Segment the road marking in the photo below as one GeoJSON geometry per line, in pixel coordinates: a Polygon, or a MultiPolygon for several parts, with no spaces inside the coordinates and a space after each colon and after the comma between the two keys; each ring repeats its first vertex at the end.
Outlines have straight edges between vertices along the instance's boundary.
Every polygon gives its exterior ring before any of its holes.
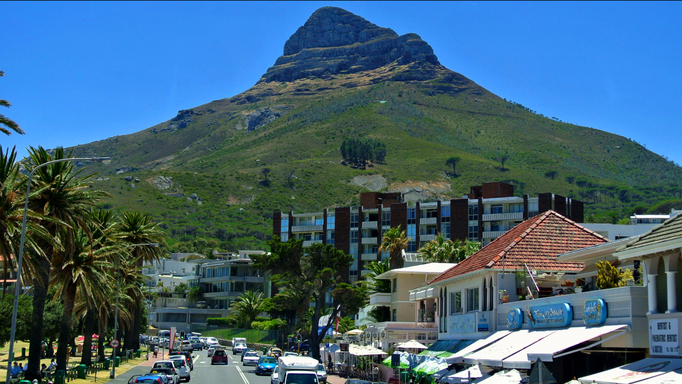
{"type": "Polygon", "coordinates": [[[240,368],[240,367],[235,365],[235,367],[239,373],[243,380],[245,384],[250,384],[248,380],[240,368]]]}

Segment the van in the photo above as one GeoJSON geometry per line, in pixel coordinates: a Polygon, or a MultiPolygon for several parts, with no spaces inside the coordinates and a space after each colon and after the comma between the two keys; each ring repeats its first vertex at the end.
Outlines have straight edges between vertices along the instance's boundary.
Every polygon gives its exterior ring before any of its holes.
{"type": "Polygon", "coordinates": [[[283,356],[278,359],[277,375],[279,384],[318,384],[317,367],[318,369],[318,361],[310,357],[296,356],[283,356]]]}

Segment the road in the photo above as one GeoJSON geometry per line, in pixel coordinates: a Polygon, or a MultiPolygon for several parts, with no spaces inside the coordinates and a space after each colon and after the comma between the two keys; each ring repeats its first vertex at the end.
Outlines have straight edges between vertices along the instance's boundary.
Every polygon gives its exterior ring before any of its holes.
{"type": "MultiPolygon", "coordinates": [[[[191,379],[190,383],[218,383],[241,384],[270,384],[270,376],[257,376],[255,373],[255,366],[243,366],[240,360],[240,354],[232,355],[231,349],[226,348],[229,361],[228,365],[211,365],[211,360],[207,355],[207,351],[194,351],[194,369],[191,373],[191,379]]],[[[150,367],[142,366],[138,366],[119,376],[114,380],[107,381],[111,384],[127,383],[129,378],[133,376],[149,372],[150,367]]]]}

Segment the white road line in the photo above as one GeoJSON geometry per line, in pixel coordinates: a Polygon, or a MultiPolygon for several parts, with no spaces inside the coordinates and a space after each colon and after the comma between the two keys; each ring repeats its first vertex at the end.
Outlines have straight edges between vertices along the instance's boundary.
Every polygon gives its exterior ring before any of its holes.
{"type": "Polygon", "coordinates": [[[241,370],[240,367],[235,365],[235,367],[239,373],[243,380],[245,384],[250,384],[248,380],[244,374],[241,370]]]}

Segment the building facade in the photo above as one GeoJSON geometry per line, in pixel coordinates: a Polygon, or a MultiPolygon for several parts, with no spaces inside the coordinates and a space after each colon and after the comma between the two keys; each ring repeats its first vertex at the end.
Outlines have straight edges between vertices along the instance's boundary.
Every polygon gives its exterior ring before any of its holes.
{"type": "Polygon", "coordinates": [[[543,193],[535,197],[514,195],[514,186],[499,181],[471,187],[470,193],[459,199],[431,202],[419,202],[409,205],[401,193],[380,193],[376,192],[362,193],[360,199],[361,207],[342,207],[311,213],[273,212],[273,234],[285,241],[291,238],[304,240],[304,247],[317,243],[330,244],[356,258],[349,271],[349,281],[353,282],[369,271],[363,266],[369,262],[388,258],[388,253],[378,251],[384,232],[391,228],[400,226],[411,240],[408,245],[407,253],[415,253],[421,246],[434,239],[439,233],[448,239],[478,241],[485,245],[528,218],[550,209],[577,222],[583,222],[583,203],[557,194],[543,193]]]}

